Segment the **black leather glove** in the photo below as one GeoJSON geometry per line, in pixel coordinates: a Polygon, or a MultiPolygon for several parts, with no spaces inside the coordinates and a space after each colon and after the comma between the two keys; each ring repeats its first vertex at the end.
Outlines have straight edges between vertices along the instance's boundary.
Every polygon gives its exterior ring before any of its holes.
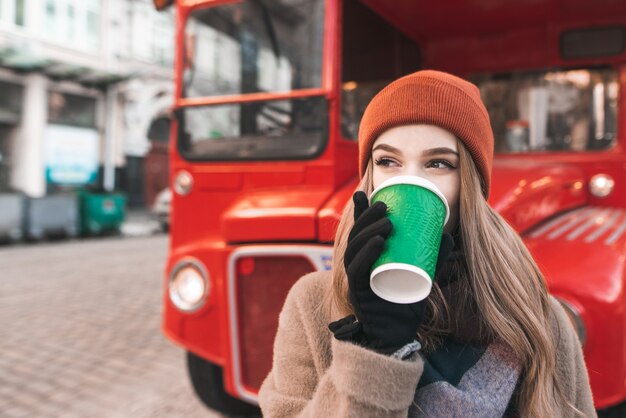
{"type": "MultiPolygon", "coordinates": [[[[384,249],[385,241],[391,232],[392,225],[386,214],[387,206],[382,202],[376,202],[370,208],[366,194],[360,191],[353,195],[355,223],[349,235],[344,260],[349,286],[349,298],[356,315],[350,315],[328,325],[337,339],[351,341],[385,354],[391,354],[415,339],[417,328],[423,323],[426,300],[410,304],[400,304],[389,302],[377,296],[370,288],[369,281],[371,268],[384,249]]],[[[437,268],[446,260],[455,244],[450,234],[443,234],[437,268]]]]}

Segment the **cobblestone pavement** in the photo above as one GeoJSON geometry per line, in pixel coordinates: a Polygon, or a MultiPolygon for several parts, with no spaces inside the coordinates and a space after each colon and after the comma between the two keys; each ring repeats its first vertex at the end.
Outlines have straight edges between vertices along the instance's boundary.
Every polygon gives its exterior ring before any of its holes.
{"type": "Polygon", "coordinates": [[[0,247],[0,417],[151,417],[223,417],[223,415],[207,410],[195,396],[186,374],[184,351],[164,338],[160,330],[161,311],[162,273],[167,251],[167,235],[149,237],[97,239],[5,247],[0,247]]]}

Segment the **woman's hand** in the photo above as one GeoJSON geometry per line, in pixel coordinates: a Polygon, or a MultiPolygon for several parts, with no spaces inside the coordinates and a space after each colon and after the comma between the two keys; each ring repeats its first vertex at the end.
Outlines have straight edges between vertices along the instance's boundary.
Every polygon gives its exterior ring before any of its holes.
{"type": "MultiPolygon", "coordinates": [[[[399,304],[386,301],[373,293],[369,284],[371,268],[383,251],[386,239],[392,231],[392,225],[386,214],[387,206],[382,202],[376,202],[370,208],[366,194],[360,190],[353,195],[355,223],[349,235],[344,261],[349,287],[349,298],[358,320],[356,323],[353,316],[346,317],[329,325],[336,338],[355,342],[385,354],[391,354],[415,339],[417,330],[423,321],[426,300],[410,304],[399,304]]],[[[438,265],[448,256],[454,244],[450,235],[445,234],[442,240],[438,265]]]]}

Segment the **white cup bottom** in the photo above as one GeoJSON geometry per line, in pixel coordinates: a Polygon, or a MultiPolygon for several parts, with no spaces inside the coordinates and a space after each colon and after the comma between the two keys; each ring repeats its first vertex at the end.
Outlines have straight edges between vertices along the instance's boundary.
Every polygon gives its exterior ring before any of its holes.
{"type": "Polygon", "coordinates": [[[399,263],[388,263],[378,267],[370,274],[370,286],[373,292],[381,298],[391,302],[402,304],[406,304],[418,302],[426,298],[430,293],[432,286],[432,281],[428,274],[423,269],[409,264],[399,263]]]}

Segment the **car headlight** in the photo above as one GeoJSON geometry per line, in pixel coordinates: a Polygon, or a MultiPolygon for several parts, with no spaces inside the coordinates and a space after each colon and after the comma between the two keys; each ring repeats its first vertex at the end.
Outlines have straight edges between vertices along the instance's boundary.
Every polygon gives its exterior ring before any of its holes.
{"type": "Polygon", "coordinates": [[[564,309],[577,334],[579,339],[582,346],[584,346],[586,339],[586,328],[582,318],[579,313],[578,309],[568,302],[559,298],[556,298],[564,309]]]}
{"type": "Polygon", "coordinates": [[[188,195],[191,191],[193,186],[194,180],[193,182],[193,177],[188,171],[182,170],[175,175],[174,180],[174,191],[179,195],[183,196],[188,195]]]}
{"type": "Polygon", "coordinates": [[[169,297],[173,304],[180,310],[186,312],[192,312],[200,308],[204,303],[209,295],[210,289],[207,271],[199,261],[195,259],[187,258],[177,264],[173,269],[170,277],[169,288],[169,297]]]}

